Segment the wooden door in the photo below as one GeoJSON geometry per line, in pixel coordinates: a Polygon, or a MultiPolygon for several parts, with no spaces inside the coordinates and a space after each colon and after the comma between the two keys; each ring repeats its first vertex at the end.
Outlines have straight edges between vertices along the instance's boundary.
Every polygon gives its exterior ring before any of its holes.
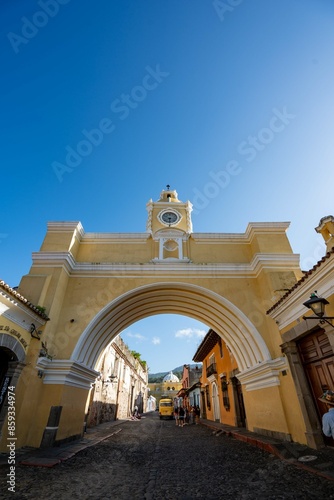
{"type": "MultiPolygon", "coordinates": [[[[318,413],[320,421],[327,408],[325,404],[318,400],[324,391],[329,389],[334,390],[334,355],[328,338],[324,331],[320,329],[302,339],[298,344],[299,351],[314,400],[318,413]]],[[[327,445],[334,446],[334,439],[330,438],[324,438],[327,445]]]]}
{"type": "Polygon", "coordinates": [[[246,427],[246,416],[244,404],[241,384],[237,377],[232,377],[231,380],[233,388],[234,400],[235,409],[236,417],[236,425],[239,427],[246,427]]]}

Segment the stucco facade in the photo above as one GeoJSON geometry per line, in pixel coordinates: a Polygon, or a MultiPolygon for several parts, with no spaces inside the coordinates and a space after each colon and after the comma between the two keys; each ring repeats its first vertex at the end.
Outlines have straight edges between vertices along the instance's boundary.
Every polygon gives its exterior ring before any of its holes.
{"type": "Polygon", "coordinates": [[[81,435],[89,389],[98,375],[98,367],[105,349],[122,331],[133,323],[150,315],[167,313],[187,315],[206,324],[218,334],[229,347],[239,371],[238,378],[242,385],[248,429],[279,434],[305,443],[305,436],[292,421],[291,414],[304,426],[295,386],[288,363],[280,348],[282,340],[278,325],[265,313],[283,294],[282,290],[290,289],[302,275],[299,266],[299,256],[293,254],[286,232],[289,224],[285,222],[250,223],[243,234],[193,233],[190,202],[181,202],[176,192],[168,187],[155,202],[149,201],[146,208],[148,212],[146,233],[85,233],[80,222],[50,222],[39,252],[33,253],[31,270],[20,282],[19,291],[32,302],[44,306],[50,320],[46,323],[42,337],[54,359],[36,359],[24,397],[35,401],[37,409],[33,419],[27,406],[20,412],[19,425],[23,428],[29,427],[20,441],[20,445],[39,446],[53,406],[62,408],[56,440],[70,439],[81,435]]]}
{"type": "Polygon", "coordinates": [[[188,364],[183,365],[182,380],[182,387],[178,393],[178,397],[182,398],[183,402],[183,406],[189,410],[191,407],[200,406],[200,378],[202,374],[202,365],[200,364],[192,367],[188,364]]]}
{"type": "Polygon", "coordinates": [[[30,379],[39,381],[38,372],[35,368],[36,359],[46,352],[40,341],[46,323],[49,319],[45,313],[4,282],[0,280],[0,435],[3,443],[1,451],[8,452],[7,443],[7,437],[14,437],[16,446],[23,446],[29,436],[30,429],[29,424],[36,410],[37,394],[32,392],[29,401],[26,396],[30,383],[30,379]],[[19,415],[30,413],[30,420],[24,425],[19,415]]]}
{"type": "Polygon", "coordinates": [[[327,407],[317,399],[325,390],[334,388],[334,239],[334,217],[328,216],[321,219],[316,231],[322,235],[326,244],[326,255],[310,270],[267,311],[268,315],[279,328],[281,340],[281,349],[288,362],[292,377],[286,376],[282,379],[281,391],[288,422],[292,434],[297,441],[306,442],[310,447],[317,448],[327,445],[334,446],[334,439],[325,438],[322,432],[321,425],[321,418],[327,407]],[[325,313],[330,319],[317,318],[304,304],[314,293],[328,302],[325,313]],[[291,405],[290,396],[295,404],[291,405]]]}
{"type": "Polygon", "coordinates": [[[142,365],[140,361],[133,356],[121,338],[122,337],[118,337],[106,348],[97,370],[100,374],[92,385],[91,393],[88,398],[86,413],[87,427],[91,427],[107,421],[119,419],[125,419],[132,415],[135,406],[137,406],[141,414],[147,406],[147,398],[148,376],[147,367],[142,365]]]}
{"type": "Polygon", "coordinates": [[[239,369],[232,353],[226,344],[217,333],[210,329],[199,346],[194,356],[194,361],[203,363],[201,381],[201,416],[206,419],[234,426],[242,427],[246,427],[246,417],[241,386],[237,376],[239,369]]]}

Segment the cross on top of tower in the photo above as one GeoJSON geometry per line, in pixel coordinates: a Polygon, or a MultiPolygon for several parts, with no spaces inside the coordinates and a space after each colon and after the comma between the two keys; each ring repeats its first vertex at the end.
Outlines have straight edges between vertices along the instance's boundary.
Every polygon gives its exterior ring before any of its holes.
{"type": "Polygon", "coordinates": [[[167,190],[170,190],[170,185],[168,183],[166,186],[167,190]]]}

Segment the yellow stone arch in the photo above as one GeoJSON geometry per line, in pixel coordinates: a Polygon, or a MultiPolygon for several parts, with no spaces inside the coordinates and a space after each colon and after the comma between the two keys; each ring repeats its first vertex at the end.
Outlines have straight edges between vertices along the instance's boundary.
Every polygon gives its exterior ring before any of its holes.
{"type": "Polygon", "coordinates": [[[50,222],[39,252],[33,252],[33,264],[29,274],[22,278],[19,289],[31,302],[45,307],[51,320],[43,330],[43,340],[55,354],[51,359],[39,355],[38,339],[34,339],[28,354],[35,373],[18,398],[28,401],[38,395],[37,416],[33,416],[27,407],[21,413],[20,418],[26,428],[34,426],[33,438],[20,437],[20,445],[39,446],[40,440],[48,421],[50,408],[59,407],[62,411],[57,440],[77,438],[82,433],[84,410],[91,385],[98,375],[96,369],[103,352],[113,339],[132,324],[147,317],[162,314],[180,314],[199,320],[218,333],[228,346],[238,366],[237,376],[242,386],[247,418],[247,428],[268,431],[290,436],[290,424],[286,416],[295,407],[291,395],[297,400],[288,365],[280,349],[281,338],[276,324],[268,319],[266,312],[279,293],[295,283],[300,272],[298,255],[294,255],[286,235],[289,223],[250,223],[244,233],[193,233],[191,218],[191,203],[178,200],[176,191],[168,189],[162,192],[157,202],[150,200],[146,206],[148,212],[146,233],[85,233],[80,222],[50,222]],[[175,221],[165,219],[165,213],[177,215],[175,221]]]}
{"type": "Polygon", "coordinates": [[[189,316],[206,324],[220,335],[230,348],[237,362],[241,372],[256,366],[271,359],[270,353],[263,338],[242,311],[225,298],[214,292],[197,285],[177,282],[171,283],[162,282],[138,287],[120,296],[104,307],[94,318],[85,329],[80,337],[70,359],[84,365],[89,368],[94,369],[102,352],[115,337],[133,323],[152,315],[169,313],[189,316]]]}

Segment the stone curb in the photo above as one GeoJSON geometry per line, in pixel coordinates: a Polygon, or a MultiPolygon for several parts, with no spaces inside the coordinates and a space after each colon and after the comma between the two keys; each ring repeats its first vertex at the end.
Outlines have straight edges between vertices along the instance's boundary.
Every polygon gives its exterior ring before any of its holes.
{"type": "Polygon", "coordinates": [[[71,458],[81,451],[87,448],[95,445],[120,432],[123,429],[119,429],[107,435],[94,438],[85,443],[75,444],[77,445],[69,446],[68,450],[64,450],[53,448],[46,450],[41,451],[39,457],[38,455],[30,457],[19,462],[21,465],[37,467],[52,467],[71,458]],[[50,459],[50,455],[56,455],[51,458],[50,459]],[[48,454],[49,456],[45,456],[48,454]]]}
{"type": "MultiPolygon", "coordinates": [[[[331,464],[333,468],[333,474],[324,472],[303,463],[291,455],[291,457],[287,458],[280,452],[278,443],[274,440],[265,437],[255,436],[248,431],[228,429],[224,428],[218,424],[212,422],[200,420],[200,424],[210,428],[220,433],[223,433],[236,439],[261,449],[277,457],[281,460],[313,474],[320,476],[328,480],[334,481],[334,464],[331,464]]],[[[334,451],[333,453],[333,461],[334,459],[334,451]]]]}

